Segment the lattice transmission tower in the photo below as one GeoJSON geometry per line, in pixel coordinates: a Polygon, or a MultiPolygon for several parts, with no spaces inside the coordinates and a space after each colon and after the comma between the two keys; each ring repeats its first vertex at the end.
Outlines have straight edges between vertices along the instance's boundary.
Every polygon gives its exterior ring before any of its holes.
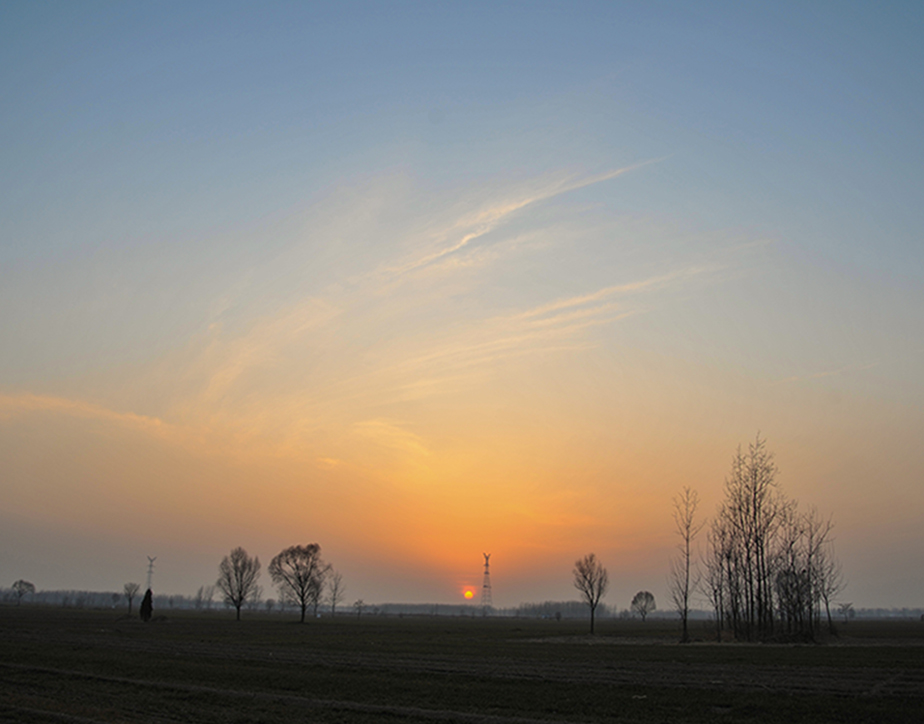
{"type": "Polygon", "coordinates": [[[156,556],[152,557],[148,557],[149,562],[147,576],[147,583],[146,590],[150,590],[152,586],[152,581],[154,565],[154,561],[156,560],[156,556]]]}
{"type": "Polygon", "coordinates": [[[487,616],[489,611],[492,607],[492,592],[490,576],[489,561],[491,554],[483,553],[484,559],[484,572],[482,592],[482,610],[483,616],[487,616]]]}

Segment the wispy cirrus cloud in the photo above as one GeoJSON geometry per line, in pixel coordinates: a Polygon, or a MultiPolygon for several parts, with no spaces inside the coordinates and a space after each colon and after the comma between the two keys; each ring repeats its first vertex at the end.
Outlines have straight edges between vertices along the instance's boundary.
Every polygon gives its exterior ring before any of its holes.
{"type": "Polygon", "coordinates": [[[805,375],[795,375],[779,380],[780,383],[802,382],[839,376],[851,373],[864,371],[876,368],[881,363],[877,362],[862,364],[860,363],[848,365],[805,375]]]}
{"type": "MultiPolygon", "coordinates": [[[[431,218],[414,218],[406,240],[394,226],[378,256],[386,260],[372,271],[355,274],[366,262],[346,252],[326,257],[321,285],[308,275],[303,291],[253,317],[222,319],[190,341],[188,348],[154,363],[148,377],[134,385],[148,390],[158,417],[201,439],[243,440],[256,436],[293,450],[302,449],[316,460],[341,460],[348,454],[336,446],[325,448],[334,438],[424,455],[428,448],[407,405],[440,398],[445,401],[479,394],[485,381],[516,368],[528,373],[535,360],[552,355],[579,355],[605,342],[598,331],[663,304],[655,295],[680,288],[692,279],[705,277],[722,267],[698,263],[555,297],[547,292],[575,286],[572,276],[561,274],[549,290],[535,285],[512,294],[502,304],[474,294],[485,277],[500,280],[526,263],[555,264],[554,255],[536,255],[550,244],[563,248],[568,242],[567,230],[548,228],[549,221],[478,246],[472,243],[543,201],[609,180],[661,160],[657,159],[594,176],[564,175],[493,195],[502,200],[486,203],[477,194],[447,208],[430,209],[431,218]],[[488,273],[477,275],[454,274],[450,259],[484,265],[488,273]],[[445,277],[417,284],[417,272],[445,271],[445,277]]],[[[364,243],[375,229],[376,211],[391,206],[353,194],[362,209],[373,209],[360,220],[339,209],[347,224],[340,228],[327,215],[323,230],[347,251],[355,234],[364,243]]],[[[305,267],[297,264],[276,265],[262,274],[297,291],[296,278],[305,267]]],[[[569,258],[580,263],[581,247],[569,248],[569,258]]],[[[241,309],[241,303],[224,299],[223,309],[241,309]]],[[[631,268],[620,268],[620,276],[632,274],[631,268]]]]}
{"type": "Polygon", "coordinates": [[[373,419],[356,422],[353,426],[353,433],[367,441],[379,446],[417,457],[428,456],[430,453],[422,438],[409,430],[396,421],[385,419],[373,419]]]}
{"type": "Polygon", "coordinates": [[[648,160],[596,175],[586,176],[568,175],[545,181],[530,189],[510,194],[507,200],[489,204],[473,212],[462,216],[435,235],[438,248],[418,256],[412,256],[396,264],[384,266],[377,274],[388,276],[399,276],[426,267],[462,250],[476,240],[488,235],[514,214],[528,207],[564,194],[611,180],[627,173],[664,160],[660,158],[648,160]]]}
{"type": "Polygon", "coordinates": [[[593,304],[617,296],[623,296],[667,287],[671,284],[685,279],[716,271],[721,268],[713,265],[698,265],[683,269],[675,270],[665,274],[647,278],[641,280],[605,287],[588,293],[560,299],[541,305],[521,313],[522,317],[526,318],[543,316],[564,309],[569,309],[593,304]]]}
{"type": "Polygon", "coordinates": [[[120,424],[151,432],[163,433],[168,427],[162,419],[128,412],[119,412],[88,401],[55,396],[24,393],[14,395],[0,394],[0,419],[9,419],[15,416],[32,412],[41,412],[54,413],[76,418],[101,420],[120,424]]]}

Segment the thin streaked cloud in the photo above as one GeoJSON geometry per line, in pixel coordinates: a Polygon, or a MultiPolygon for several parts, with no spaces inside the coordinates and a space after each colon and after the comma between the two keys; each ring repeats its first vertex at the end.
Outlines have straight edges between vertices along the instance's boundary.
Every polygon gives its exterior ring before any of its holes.
{"type": "Polygon", "coordinates": [[[509,194],[511,200],[487,206],[458,219],[447,228],[435,235],[438,241],[446,245],[416,258],[412,258],[394,265],[387,265],[377,273],[387,276],[399,276],[433,264],[469,246],[472,242],[489,234],[515,213],[535,204],[555,198],[564,194],[611,180],[630,172],[664,160],[653,159],[592,176],[567,176],[542,184],[537,184],[539,188],[527,194],[509,194]]]}
{"type": "Polygon", "coordinates": [[[801,382],[839,376],[852,373],[873,369],[879,366],[879,361],[865,364],[853,364],[805,375],[795,375],[779,380],[780,383],[801,382]]]}

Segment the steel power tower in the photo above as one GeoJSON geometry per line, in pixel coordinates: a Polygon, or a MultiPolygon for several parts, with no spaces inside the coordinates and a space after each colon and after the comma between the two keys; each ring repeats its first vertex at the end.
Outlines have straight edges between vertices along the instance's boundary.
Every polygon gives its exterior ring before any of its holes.
{"type": "Polygon", "coordinates": [[[489,563],[490,555],[492,554],[483,553],[484,559],[484,572],[482,592],[482,612],[483,616],[487,616],[489,611],[492,607],[492,593],[490,576],[489,563]]]}
{"type": "Polygon", "coordinates": [[[147,583],[146,590],[150,590],[152,585],[152,581],[154,565],[154,561],[156,560],[156,556],[152,557],[148,556],[149,563],[147,575],[147,583]]]}

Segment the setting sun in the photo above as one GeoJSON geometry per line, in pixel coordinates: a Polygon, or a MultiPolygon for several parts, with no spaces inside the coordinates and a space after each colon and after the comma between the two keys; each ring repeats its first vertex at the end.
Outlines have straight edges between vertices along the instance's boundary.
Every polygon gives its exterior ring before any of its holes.
{"type": "Polygon", "coordinates": [[[463,594],[465,599],[469,600],[473,599],[474,595],[474,591],[470,588],[465,590],[463,594]]]}

